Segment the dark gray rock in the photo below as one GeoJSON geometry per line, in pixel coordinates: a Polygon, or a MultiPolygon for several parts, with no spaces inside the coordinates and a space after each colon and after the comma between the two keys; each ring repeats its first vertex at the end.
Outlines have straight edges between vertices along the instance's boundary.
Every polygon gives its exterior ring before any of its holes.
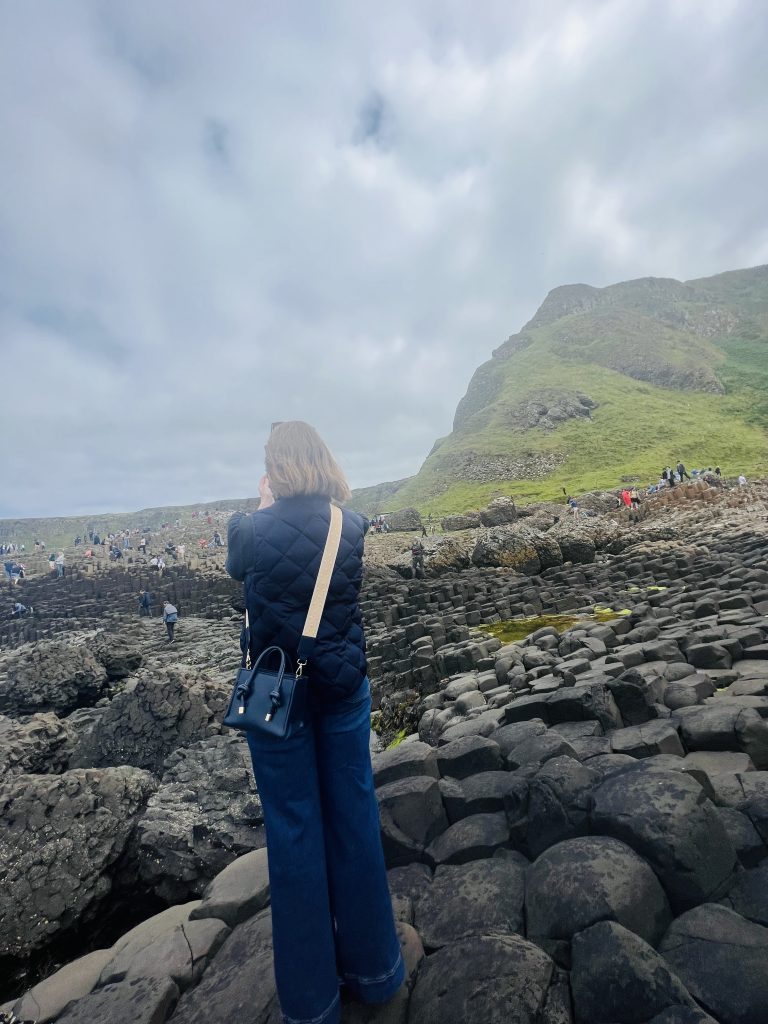
{"type": "Polygon", "coordinates": [[[593,684],[563,688],[551,696],[547,703],[547,713],[550,724],[556,725],[560,722],[574,722],[586,720],[597,720],[605,731],[623,727],[623,721],[610,690],[605,685],[593,684]]]}
{"type": "Polygon", "coordinates": [[[395,747],[375,755],[372,759],[375,785],[379,787],[406,777],[422,775],[439,778],[435,749],[419,740],[406,743],[400,743],[395,747]]]}
{"type": "Polygon", "coordinates": [[[725,646],[719,643],[703,643],[690,645],[685,652],[689,663],[698,668],[707,669],[729,669],[733,663],[731,655],[725,646]]]}
{"type": "Polygon", "coordinates": [[[525,869],[516,860],[495,858],[478,860],[462,865],[442,865],[437,868],[431,885],[420,892],[415,903],[415,925],[427,950],[433,950],[471,935],[523,933],[523,907],[525,887],[525,869]]]}
{"type": "Polygon", "coordinates": [[[495,851],[509,845],[510,835],[506,814],[499,813],[476,814],[463,819],[450,826],[429,845],[424,852],[425,860],[432,865],[445,864],[464,864],[477,859],[492,856],[495,851]]]}
{"type": "Polygon", "coordinates": [[[533,1024],[540,1024],[554,970],[552,961],[541,949],[517,936],[489,936],[472,937],[446,946],[427,959],[419,972],[410,1002],[408,1024],[533,1024]]]}
{"type": "Polygon", "coordinates": [[[0,657],[0,712],[15,717],[49,711],[66,713],[78,707],[95,704],[102,696],[107,682],[106,669],[83,642],[65,641],[54,639],[39,641],[0,657]]]}
{"type": "Polygon", "coordinates": [[[631,1024],[644,1024],[655,1015],[672,1006],[697,1009],[693,998],[665,961],[648,943],[628,929],[613,921],[601,921],[575,935],[572,942],[571,987],[577,1024],[610,1024],[619,1020],[631,1024]]]}
{"type": "Polygon", "coordinates": [[[404,778],[386,785],[377,790],[377,798],[382,811],[386,811],[397,828],[419,846],[424,847],[448,827],[448,822],[442,801],[438,781],[434,778],[422,775],[404,778]]]}
{"type": "Polygon", "coordinates": [[[642,761],[634,768],[629,768],[608,777],[594,791],[591,819],[593,831],[623,840],[649,862],[661,881],[674,908],[680,911],[704,900],[721,896],[729,884],[736,862],[736,851],[712,803],[707,799],[698,782],[686,774],[652,769],[641,771],[642,761]]]}
{"type": "Polygon", "coordinates": [[[444,517],[441,521],[442,529],[447,532],[459,531],[469,529],[477,528],[481,526],[481,518],[479,512],[470,512],[462,514],[457,514],[444,517]]]}
{"type": "Polygon", "coordinates": [[[392,512],[387,514],[387,522],[390,530],[396,532],[401,531],[408,532],[406,531],[422,530],[422,522],[421,517],[417,510],[413,508],[408,508],[392,512]]]}
{"type": "Polygon", "coordinates": [[[135,823],[157,783],[148,773],[129,767],[90,770],[76,769],[59,776],[24,775],[8,779],[0,788],[0,805],[3,809],[3,827],[0,831],[0,862],[3,866],[3,883],[0,889],[0,955],[23,956],[47,944],[57,933],[91,920],[112,888],[112,872],[126,850],[135,823]]]}
{"type": "Polygon", "coordinates": [[[219,722],[206,702],[204,685],[199,682],[197,669],[183,666],[172,666],[163,670],[146,670],[111,701],[100,720],[98,729],[91,730],[76,746],[71,758],[72,767],[103,767],[122,764],[130,764],[159,774],[167,756],[176,749],[220,732],[219,722]]]}
{"type": "Polygon", "coordinates": [[[462,780],[446,779],[441,781],[440,787],[448,818],[452,823],[474,814],[497,812],[505,809],[522,785],[528,785],[508,771],[481,772],[462,780]]]}
{"type": "Polygon", "coordinates": [[[243,737],[233,735],[222,735],[203,740],[169,755],[161,783],[138,824],[138,851],[140,876],[156,893],[169,902],[178,902],[200,895],[212,879],[237,857],[266,845],[262,808],[256,789],[247,745],[243,737]]]}
{"type": "Polygon", "coordinates": [[[757,768],[768,768],[768,722],[754,709],[741,707],[725,702],[721,699],[716,703],[694,708],[683,708],[675,713],[675,719],[678,723],[682,740],[689,751],[717,750],[722,751],[741,751],[749,755],[757,768]]]}
{"type": "Polygon", "coordinates": [[[659,947],[660,951],[697,1001],[723,1024],[764,1024],[768,1002],[768,929],[745,919],[733,911],[716,904],[704,904],[687,912],[673,922],[659,947]]]}
{"type": "Polygon", "coordinates": [[[143,656],[140,649],[135,642],[119,634],[102,631],[88,644],[91,651],[99,662],[104,666],[109,680],[114,681],[124,679],[138,670],[142,664],[143,656]]]}
{"type": "MultiPolygon", "coordinates": [[[[537,857],[555,843],[584,834],[588,831],[591,792],[600,777],[588,768],[569,757],[565,756],[549,760],[526,785],[528,798],[527,812],[526,845],[532,856],[537,857]]],[[[511,814],[512,807],[509,800],[507,806],[509,819],[514,820],[511,814]]]]}
{"type": "Polygon", "coordinates": [[[526,739],[530,739],[531,736],[542,736],[547,730],[547,726],[539,718],[526,722],[514,722],[510,725],[503,725],[493,733],[494,742],[499,744],[499,749],[504,759],[516,745],[526,739]]]}
{"type": "Polygon", "coordinates": [[[33,1020],[38,1024],[45,1024],[56,1019],[68,1004],[88,994],[98,983],[101,972],[113,955],[113,951],[109,949],[100,949],[85,955],[66,965],[40,982],[13,1003],[13,1013],[21,1020],[33,1020]]]}
{"type": "Polygon", "coordinates": [[[527,526],[514,524],[505,526],[496,527],[483,531],[477,539],[472,555],[472,565],[486,567],[505,567],[522,574],[532,576],[540,572],[542,567],[537,542],[541,536],[527,526]]]}
{"type": "Polygon", "coordinates": [[[503,768],[499,746],[491,739],[480,736],[466,736],[439,747],[437,751],[437,764],[441,776],[462,779],[475,773],[497,770],[503,768]]]}
{"type": "Polygon", "coordinates": [[[110,985],[92,992],[71,1004],[57,1020],[57,1024],[162,1024],[168,1019],[179,997],[179,990],[170,978],[149,977],[139,978],[110,985]]]}
{"type": "Polygon", "coordinates": [[[547,850],[529,868],[526,886],[527,935],[535,942],[558,940],[568,942],[574,934],[602,920],[617,921],[653,945],[661,938],[671,919],[670,908],[664,892],[649,865],[624,843],[607,837],[591,836],[567,840],[547,850]]]}
{"type": "Polygon", "coordinates": [[[146,943],[131,942],[115,953],[113,959],[104,967],[99,982],[100,986],[142,978],[170,978],[180,991],[184,991],[199,981],[204,971],[231,930],[222,921],[211,917],[205,920],[180,922],[175,927],[149,939],[146,943]]]}
{"type": "Polygon", "coordinates": [[[479,514],[480,522],[484,527],[491,527],[504,525],[515,522],[519,518],[513,497],[499,497],[492,500],[487,507],[481,510],[479,514]]]}
{"type": "Polygon", "coordinates": [[[742,917],[764,927],[768,927],[768,860],[751,870],[744,871],[738,875],[734,884],[725,897],[718,902],[737,913],[742,917]]]}
{"type": "Polygon", "coordinates": [[[627,754],[636,758],[645,758],[660,754],[668,754],[683,757],[685,753],[676,728],[668,721],[658,720],[614,731],[610,737],[613,753],[627,754]]]}
{"type": "Polygon", "coordinates": [[[530,765],[540,766],[553,758],[566,757],[576,758],[575,750],[560,734],[553,729],[539,736],[534,736],[524,740],[512,749],[506,760],[507,766],[512,769],[530,765]]]}
{"type": "Polygon", "coordinates": [[[200,906],[191,911],[190,920],[213,918],[223,921],[230,927],[234,927],[265,908],[269,902],[270,892],[267,855],[266,847],[237,858],[213,879],[205,889],[200,906]]]}
{"type": "Polygon", "coordinates": [[[174,1024],[229,1024],[233,1021],[251,1021],[255,1024],[281,1024],[282,1019],[275,989],[272,958],[271,916],[267,910],[235,928],[224,943],[199,984],[182,996],[173,1017],[174,1024]]]}
{"type": "Polygon", "coordinates": [[[0,777],[7,779],[14,774],[56,774],[65,770],[76,741],[76,732],[68,719],[61,719],[52,711],[17,720],[0,715],[0,777]]]}

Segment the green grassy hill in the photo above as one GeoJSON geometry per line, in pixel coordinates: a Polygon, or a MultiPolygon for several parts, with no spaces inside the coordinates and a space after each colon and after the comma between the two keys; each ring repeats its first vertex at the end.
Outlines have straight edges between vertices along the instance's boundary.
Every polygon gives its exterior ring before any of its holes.
{"type": "Polygon", "coordinates": [[[452,434],[438,441],[417,475],[386,490],[370,488],[355,494],[357,505],[370,511],[384,498],[387,509],[415,506],[426,512],[445,513],[479,506],[496,494],[512,494],[521,502],[558,498],[563,488],[575,492],[617,486],[623,476],[638,476],[644,483],[656,480],[662,467],[681,458],[690,469],[720,464],[725,473],[765,474],[768,470],[768,265],[687,282],[648,278],[599,289],[580,284],[552,290],[532,320],[497,349],[490,360],[479,367],[457,409],[452,434]]]}

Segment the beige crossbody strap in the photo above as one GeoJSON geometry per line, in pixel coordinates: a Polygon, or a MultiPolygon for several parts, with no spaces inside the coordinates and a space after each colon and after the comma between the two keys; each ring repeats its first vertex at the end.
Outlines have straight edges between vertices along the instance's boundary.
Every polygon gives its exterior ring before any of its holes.
{"type": "Polygon", "coordinates": [[[316,638],[323,612],[339,548],[342,529],[342,510],[334,505],[330,505],[330,525],[313,593],[303,631],[302,638],[316,638]]]}

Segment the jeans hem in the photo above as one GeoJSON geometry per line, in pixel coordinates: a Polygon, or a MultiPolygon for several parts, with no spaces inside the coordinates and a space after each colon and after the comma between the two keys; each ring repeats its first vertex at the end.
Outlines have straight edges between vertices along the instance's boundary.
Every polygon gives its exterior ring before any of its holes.
{"type": "Polygon", "coordinates": [[[389,970],[377,976],[360,976],[345,971],[342,976],[343,980],[354,994],[364,1003],[376,1003],[385,1002],[394,995],[403,983],[405,974],[402,953],[398,952],[397,959],[389,970]]]}
{"type": "Polygon", "coordinates": [[[324,1021],[328,1020],[333,1011],[338,1007],[340,1000],[340,995],[338,991],[332,1001],[320,1015],[310,1018],[294,1018],[282,1013],[284,1024],[323,1024],[324,1021]]]}

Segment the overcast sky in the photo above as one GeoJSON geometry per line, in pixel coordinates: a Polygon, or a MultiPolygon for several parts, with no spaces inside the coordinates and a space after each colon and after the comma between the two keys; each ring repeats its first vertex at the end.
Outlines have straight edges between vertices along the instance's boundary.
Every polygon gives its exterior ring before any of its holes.
{"type": "Polygon", "coordinates": [[[0,516],[76,514],[253,495],[263,464],[263,446],[271,420],[301,418],[318,426],[357,487],[415,473],[437,437],[446,434],[473,370],[533,314],[551,287],[578,281],[599,285],[644,275],[688,278],[768,262],[768,20],[762,0],[689,0],[511,3],[507,0],[391,0],[384,5],[357,0],[129,0],[0,0],[0,516]]]}

